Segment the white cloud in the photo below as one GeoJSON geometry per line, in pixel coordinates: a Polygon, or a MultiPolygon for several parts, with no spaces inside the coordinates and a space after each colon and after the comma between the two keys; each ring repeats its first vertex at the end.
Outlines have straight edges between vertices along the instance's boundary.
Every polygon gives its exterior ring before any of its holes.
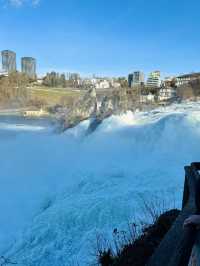
{"type": "Polygon", "coordinates": [[[7,5],[15,7],[20,7],[24,5],[28,5],[26,4],[33,6],[37,6],[39,4],[40,0],[6,0],[3,2],[7,5]]]}

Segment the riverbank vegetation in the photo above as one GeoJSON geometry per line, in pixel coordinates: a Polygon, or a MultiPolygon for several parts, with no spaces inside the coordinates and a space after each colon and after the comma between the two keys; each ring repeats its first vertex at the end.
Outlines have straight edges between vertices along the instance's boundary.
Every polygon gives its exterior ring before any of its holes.
{"type": "Polygon", "coordinates": [[[12,72],[8,76],[0,78],[0,107],[26,107],[33,106],[31,107],[42,108],[40,107],[46,108],[57,105],[70,107],[73,105],[74,101],[78,99],[78,98],[84,93],[78,90],[62,88],[53,87],[37,86],[33,82],[29,80],[27,76],[21,73],[17,72],[12,72]]]}
{"type": "Polygon", "coordinates": [[[153,254],[160,243],[164,237],[171,227],[175,220],[179,216],[180,211],[176,209],[173,209],[165,212],[155,219],[154,224],[146,226],[142,225],[138,225],[134,223],[130,224],[128,232],[126,231],[118,231],[118,229],[114,229],[113,234],[113,238],[114,246],[104,239],[98,236],[97,243],[97,256],[98,262],[100,266],[145,266],[148,261],[153,254]],[[137,231],[139,227],[141,230],[137,231]]]}
{"type": "Polygon", "coordinates": [[[0,80],[0,103],[5,105],[11,102],[17,102],[22,105],[26,103],[28,98],[28,94],[27,87],[29,83],[29,81],[26,75],[17,72],[13,72],[7,77],[2,77],[0,80]]]}

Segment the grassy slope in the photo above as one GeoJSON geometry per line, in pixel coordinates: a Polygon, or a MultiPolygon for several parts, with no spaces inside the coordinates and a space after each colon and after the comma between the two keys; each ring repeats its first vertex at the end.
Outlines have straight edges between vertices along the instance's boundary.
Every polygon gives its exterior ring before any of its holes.
{"type": "Polygon", "coordinates": [[[69,104],[80,97],[85,92],[77,91],[79,90],[74,90],[70,88],[64,88],[66,89],[60,88],[50,88],[42,86],[37,86],[30,88],[30,97],[31,99],[35,99],[43,101],[48,105],[52,105],[51,106],[58,104],[62,104],[64,102],[67,104],[69,104]]]}

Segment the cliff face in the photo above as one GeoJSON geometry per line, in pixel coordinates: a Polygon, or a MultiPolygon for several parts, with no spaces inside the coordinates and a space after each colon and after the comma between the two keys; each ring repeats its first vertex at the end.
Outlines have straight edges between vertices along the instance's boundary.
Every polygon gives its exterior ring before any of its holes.
{"type": "Polygon", "coordinates": [[[128,110],[128,99],[126,90],[121,90],[123,89],[113,92],[113,94],[109,96],[105,96],[101,104],[101,106],[97,115],[103,118],[104,118],[112,114],[119,114],[124,112],[128,110]]]}
{"type": "Polygon", "coordinates": [[[88,133],[94,131],[99,124],[106,118],[113,114],[118,115],[127,111],[128,110],[134,110],[136,107],[135,102],[135,96],[127,93],[126,89],[121,89],[114,91],[112,91],[109,95],[105,95],[100,101],[97,95],[95,89],[90,89],[85,95],[85,96],[74,104],[73,108],[66,113],[61,119],[63,128],[64,131],[68,128],[73,127],[80,122],[84,120],[89,118],[93,118],[93,121],[90,126],[88,133]]]}
{"type": "Polygon", "coordinates": [[[97,111],[97,98],[95,89],[90,89],[84,96],[84,97],[77,101],[71,109],[61,118],[63,130],[73,127],[80,122],[84,120],[92,117],[96,115],[97,111]]]}
{"type": "Polygon", "coordinates": [[[95,115],[88,129],[87,134],[89,134],[93,132],[101,123],[104,119],[114,114],[118,115],[119,114],[126,112],[128,109],[128,99],[127,95],[126,90],[116,90],[118,91],[114,91],[111,95],[106,95],[102,100],[100,104],[100,106],[95,115]]]}

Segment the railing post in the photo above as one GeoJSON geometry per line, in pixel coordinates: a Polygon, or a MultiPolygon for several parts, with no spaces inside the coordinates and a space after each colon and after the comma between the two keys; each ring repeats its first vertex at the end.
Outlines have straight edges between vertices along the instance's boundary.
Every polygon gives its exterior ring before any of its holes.
{"type": "Polygon", "coordinates": [[[198,213],[200,205],[200,177],[198,173],[198,169],[200,169],[200,163],[194,163],[190,166],[185,167],[185,180],[183,198],[182,206],[182,210],[180,214],[166,235],[153,255],[147,264],[147,266],[188,266],[191,254],[196,238],[196,230],[194,227],[184,228],[183,227],[184,220],[190,216],[190,215],[198,213]]]}
{"type": "Polygon", "coordinates": [[[183,210],[186,205],[189,199],[189,188],[186,174],[185,176],[184,187],[183,195],[182,204],[182,208],[183,210]]]}

